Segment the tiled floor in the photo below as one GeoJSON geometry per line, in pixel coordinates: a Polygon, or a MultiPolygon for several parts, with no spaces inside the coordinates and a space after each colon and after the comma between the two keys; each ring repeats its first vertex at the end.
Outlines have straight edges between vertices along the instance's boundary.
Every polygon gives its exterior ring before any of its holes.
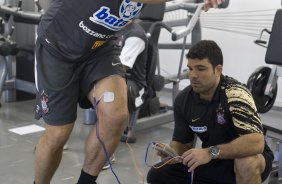
{"type": "MultiPolygon", "coordinates": [[[[33,106],[34,100],[30,101],[9,103],[2,103],[2,107],[0,109],[0,184],[31,184],[33,181],[33,168],[34,148],[42,132],[23,135],[19,135],[9,131],[9,129],[34,124],[44,126],[44,122],[33,119],[33,106]]],[[[78,113],[78,119],[74,130],[68,143],[68,150],[64,151],[62,162],[51,184],[72,184],[76,183],[78,177],[81,169],[84,157],[83,153],[84,141],[85,138],[92,125],[85,125],[83,111],[80,109],[78,113]]],[[[136,132],[137,143],[130,145],[134,151],[134,155],[139,165],[142,172],[145,177],[149,168],[144,163],[147,145],[152,141],[170,142],[173,124],[170,123],[165,125],[136,132]]],[[[125,143],[121,143],[118,147],[115,153],[116,159],[116,163],[112,166],[122,184],[140,184],[142,180],[135,169],[129,149],[125,143]]],[[[102,171],[98,179],[98,184],[112,184],[117,183],[113,175],[109,169],[105,171],[102,171]]],[[[262,117],[263,121],[281,123],[281,110],[270,112],[269,116],[263,115],[262,117]]],[[[273,184],[278,182],[276,180],[271,182],[273,184]]]]}

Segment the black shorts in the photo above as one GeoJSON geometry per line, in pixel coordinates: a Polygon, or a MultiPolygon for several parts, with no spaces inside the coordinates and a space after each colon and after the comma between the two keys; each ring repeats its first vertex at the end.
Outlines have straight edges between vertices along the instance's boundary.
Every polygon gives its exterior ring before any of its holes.
{"type": "Polygon", "coordinates": [[[44,45],[38,41],[37,41],[35,49],[36,54],[35,69],[35,79],[37,91],[36,97],[35,118],[40,120],[41,116],[48,125],[61,125],[73,122],[77,119],[77,103],[83,108],[89,108],[93,106],[87,98],[88,94],[93,87],[95,82],[96,81],[111,75],[117,75],[124,76],[125,73],[119,58],[120,50],[121,48],[113,42],[109,42],[104,45],[98,50],[90,56],[80,61],[70,61],[60,55],[53,49],[44,45]]]}
{"type": "MultiPolygon", "coordinates": [[[[219,162],[213,162],[215,163],[210,162],[206,165],[199,166],[194,173],[193,180],[193,184],[236,184],[235,178],[235,174],[233,170],[233,160],[219,160],[219,162]]],[[[188,167],[182,164],[174,164],[172,165],[167,165],[158,169],[151,168],[148,173],[147,178],[147,182],[151,184],[173,184],[171,183],[180,184],[184,184],[191,183],[191,173],[188,173],[188,167]]],[[[272,168],[273,155],[269,152],[265,151],[267,152],[262,152],[266,162],[266,166],[264,171],[261,176],[263,182],[268,176],[272,168]]]]}

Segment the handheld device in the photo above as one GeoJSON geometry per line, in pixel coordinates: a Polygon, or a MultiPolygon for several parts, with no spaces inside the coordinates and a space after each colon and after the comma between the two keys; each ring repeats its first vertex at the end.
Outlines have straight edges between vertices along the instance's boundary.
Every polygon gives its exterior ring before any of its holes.
{"type": "Polygon", "coordinates": [[[168,145],[163,143],[153,142],[152,147],[163,154],[169,156],[173,158],[179,156],[173,148],[172,148],[168,145]]]}

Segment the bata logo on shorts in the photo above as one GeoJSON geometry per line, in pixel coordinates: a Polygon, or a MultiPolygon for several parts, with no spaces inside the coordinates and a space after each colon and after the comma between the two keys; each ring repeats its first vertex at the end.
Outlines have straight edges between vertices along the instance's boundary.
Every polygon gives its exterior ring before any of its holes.
{"type": "Polygon", "coordinates": [[[119,11],[119,15],[120,17],[115,16],[110,13],[110,9],[108,7],[102,6],[98,11],[94,13],[92,17],[89,17],[89,19],[93,22],[103,26],[109,29],[114,31],[118,31],[124,27],[129,21],[131,19],[137,15],[140,11],[141,10],[143,5],[142,3],[132,2],[129,0],[124,0],[121,5],[119,11]]]}

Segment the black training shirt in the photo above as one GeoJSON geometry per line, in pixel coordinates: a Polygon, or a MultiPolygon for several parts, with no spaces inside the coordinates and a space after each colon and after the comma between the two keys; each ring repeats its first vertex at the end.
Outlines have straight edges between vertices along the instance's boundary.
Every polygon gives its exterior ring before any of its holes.
{"type": "Polygon", "coordinates": [[[256,109],[255,104],[249,91],[242,84],[231,78],[223,75],[218,86],[211,102],[206,101],[199,98],[199,94],[193,92],[191,86],[187,87],[178,94],[174,104],[175,128],[173,136],[173,140],[185,143],[193,142],[194,134],[197,134],[203,143],[201,147],[209,147],[209,146],[221,144],[229,142],[241,135],[252,133],[262,133],[262,125],[256,109]]]}

